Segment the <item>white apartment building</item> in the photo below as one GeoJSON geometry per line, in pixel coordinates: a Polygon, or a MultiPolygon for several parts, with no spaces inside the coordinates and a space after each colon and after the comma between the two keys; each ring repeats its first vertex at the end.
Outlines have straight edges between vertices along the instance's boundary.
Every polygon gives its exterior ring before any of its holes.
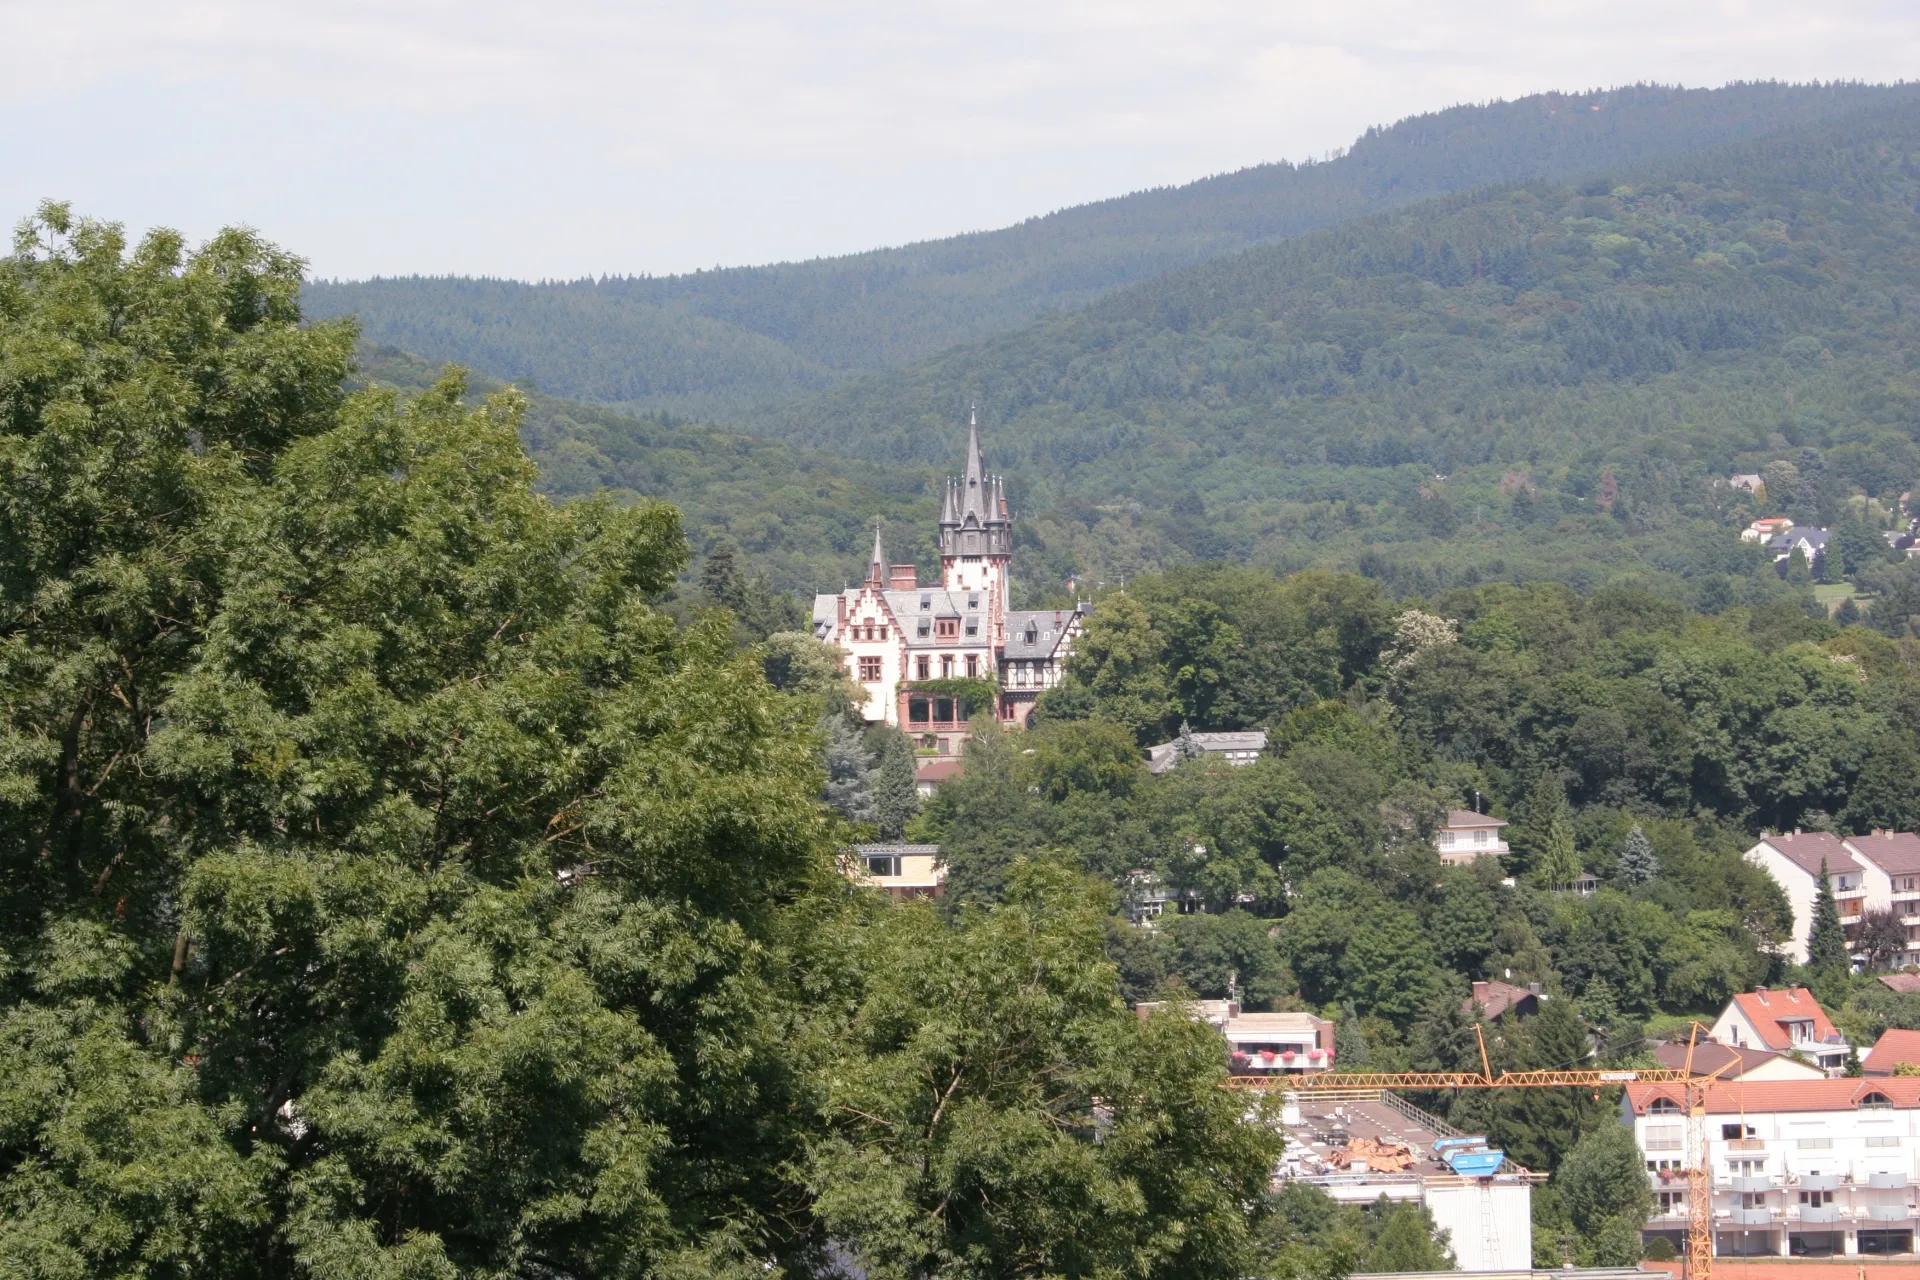
{"type": "MultiPolygon", "coordinates": [[[[1915,1187],[1920,1175],[1920,1078],[1735,1081],[1710,1087],[1706,1101],[1707,1156],[1711,1172],[1714,1245],[1717,1256],[1795,1256],[1912,1255],[1916,1222],[1915,1187]]],[[[1678,1085],[1627,1085],[1622,1105],[1623,1119],[1631,1125],[1654,1187],[1656,1204],[1646,1230],[1683,1248],[1688,1222],[1686,1091],[1678,1085]]]]}
{"type": "Polygon", "coordinates": [[[1920,837],[1912,833],[1876,830],[1865,836],[1843,837],[1831,833],[1798,831],[1765,836],[1746,853],[1747,860],[1767,871],[1781,887],[1793,909],[1794,927],[1788,951],[1794,961],[1805,963],[1819,869],[1825,863],[1843,924],[1851,930],[1866,910],[1898,909],[1908,933],[1908,950],[1899,962],[1920,965],[1920,837]]]}

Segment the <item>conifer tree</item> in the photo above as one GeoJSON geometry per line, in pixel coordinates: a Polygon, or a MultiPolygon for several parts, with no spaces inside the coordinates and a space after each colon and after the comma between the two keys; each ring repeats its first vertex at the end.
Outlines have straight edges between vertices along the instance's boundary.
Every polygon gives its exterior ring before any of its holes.
{"type": "Polygon", "coordinates": [[[1619,862],[1619,874],[1629,885],[1639,885],[1647,883],[1659,873],[1659,863],[1651,842],[1640,825],[1636,823],[1628,833],[1619,862]]]}
{"type": "Polygon", "coordinates": [[[870,776],[874,819],[883,840],[899,840],[919,807],[914,753],[910,742],[900,730],[889,725],[878,725],[868,730],[866,742],[874,765],[870,776]]]}
{"type": "Polygon", "coordinates": [[[1827,862],[1823,857],[1817,882],[1808,943],[1808,966],[1824,975],[1843,974],[1850,969],[1849,950],[1831,883],[1827,862]]]}
{"type": "Polygon", "coordinates": [[[874,799],[873,770],[861,733],[846,719],[835,717],[826,722],[826,756],[827,778],[824,795],[827,804],[852,822],[872,822],[877,816],[874,799]]]}

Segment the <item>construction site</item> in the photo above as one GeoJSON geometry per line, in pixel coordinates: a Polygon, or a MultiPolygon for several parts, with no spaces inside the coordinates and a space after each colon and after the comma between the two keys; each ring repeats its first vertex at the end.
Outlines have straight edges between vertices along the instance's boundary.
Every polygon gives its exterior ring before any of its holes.
{"type": "Polygon", "coordinates": [[[1423,1204],[1447,1236],[1458,1266],[1465,1271],[1525,1271],[1532,1266],[1531,1189],[1546,1177],[1519,1167],[1479,1135],[1465,1134],[1386,1090],[1303,1091],[1287,1095],[1281,1117],[1289,1138],[1279,1177],[1311,1183],[1342,1203],[1371,1203],[1380,1198],[1423,1204]]]}

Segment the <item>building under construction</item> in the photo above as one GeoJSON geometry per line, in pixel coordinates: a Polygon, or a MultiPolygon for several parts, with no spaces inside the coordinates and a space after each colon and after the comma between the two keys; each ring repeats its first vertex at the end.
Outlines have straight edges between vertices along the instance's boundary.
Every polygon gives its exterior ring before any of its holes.
{"type": "Polygon", "coordinates": [[[1480,1137],[1463,1133],[1385,1090],[1288,1093],[1281,1114],[1289,1138],[1279,1177],[1314,1184],[1338,1202],[1371,1204],[1381,1198],[1424,1204],[1439,1229],[1444,1230],[1458,1266],[1465,1271],[1524,1271],[1532,1267],[1531,1190],[1544,1176],[1520,1168],[1480,1137]]]}

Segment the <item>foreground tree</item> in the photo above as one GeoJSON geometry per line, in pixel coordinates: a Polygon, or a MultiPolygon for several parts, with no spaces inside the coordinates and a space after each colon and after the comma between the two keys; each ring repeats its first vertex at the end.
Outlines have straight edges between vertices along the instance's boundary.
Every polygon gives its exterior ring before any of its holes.
{"type": "Polygon", "coordinates": [[[670,508],[553,507],[533,493],[511,395],[470,410],[452,378],[408,406],[377,392],[341,395],[352,331],[298,323],[299,262],[234,232],[191,254],[162,232],[128,255],[118,232],[47,207],[0,269],[0,1053],[0,1255],[28,1275],[362,1276],[755,1274],[804,1256],[816,1241],[780,1168],[798,1157],[798,987],[819,970],[818,930],[795,925],[837,899],[810,727],[715,627],[680,631],[643,601],[672,582],[686,548],[670,508]]]}
{"type": "Polygon", "coordinates": [[[1281,1143],[1275,1129],[1241,1123],[1248,1099],[1217,1087],[1225,1075],[1224,1045],[1212,1029],[1173,1011],[1140,1020],[1125,1008],[1101,951],[1104,920],[1093,885],[1062,868],[1022,862],[1012,869],[1006,898],[996,907],[971,909],[958,929],[947,927],[929,905],[904,906],[876,916],[867,939],[875,976],[852,1019],[847,1057],[830,1071],[825,1105],[832,1132],[812,1150],[810,1178],[825,1222],[875,1277],[1054,1275],[1185,1278],[1248,1275],[1257,1245],[1247,1206],[1260,1204],[1281,1143]]]}

